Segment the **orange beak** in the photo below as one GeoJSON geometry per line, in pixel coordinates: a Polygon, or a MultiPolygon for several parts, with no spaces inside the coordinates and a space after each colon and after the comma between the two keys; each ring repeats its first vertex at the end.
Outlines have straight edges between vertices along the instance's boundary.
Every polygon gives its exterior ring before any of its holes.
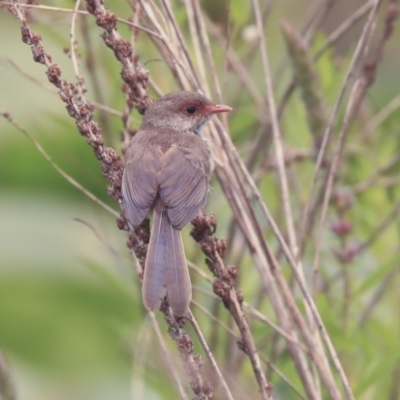
{"type": "Polygon", "coordinates": [[[217,104],[207,107],[207,112],[211,114],[221,113],[225,112],[229,112],[232,111],[232,108],[226,105],[222,105],[217,104]]]}

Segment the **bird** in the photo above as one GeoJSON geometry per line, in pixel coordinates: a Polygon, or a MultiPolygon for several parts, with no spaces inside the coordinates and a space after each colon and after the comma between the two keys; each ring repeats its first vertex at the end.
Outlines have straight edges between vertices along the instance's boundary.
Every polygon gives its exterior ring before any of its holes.
{"type": "Polygon", "coordinates": [[[175,316],[185,316],[188,312],[192,296],[191,284],[180,230],[198,215],[199,211],[206,205],[209,189],[209,183],[214,167],[214,160],[210,143],[203,135],[206,124],[215,114],[232,111],[230,106],[216,104],[200,93],[182,90],[165,94],[145,109],[140,129],[130,140],[124,158],[122,189],[122,205],[130,228],[137,228],[150,212],[152,212],[152,223],[143,276],[142,293],[144,306],[151,311],[158,310],[165,296],[175,316]]]}

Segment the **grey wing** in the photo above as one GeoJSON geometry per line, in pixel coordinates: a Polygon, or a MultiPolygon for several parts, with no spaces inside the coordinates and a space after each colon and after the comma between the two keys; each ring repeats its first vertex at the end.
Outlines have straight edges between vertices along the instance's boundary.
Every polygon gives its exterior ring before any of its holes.
{"type": "Polygon", "coordinates": [[[123,175],[122,189],[123,203],[126,216],[129,222],[135,227],[139,225],[146,216],[150,208],[153,204],[157,195],[158,187],[156,177],[160,167],[161,152],[156,149],[144,149],[143,146],[138,146],[127,153],[125,160],[125,165],[123,175]]]}
{"type": "Polygon", "coordinates": [[[171,147],[163,156],[161,169],[157,177],[159,188],[160,197],[167,209],[167,213],[172,226],[176,229],[181,229],[194,218],[205,204],[207,199],[209,184],[209,174],[205,171],[210,169],[204,167],[198,159],[195,166],[188,158],[183,151],[176,147],[171,147]]]}

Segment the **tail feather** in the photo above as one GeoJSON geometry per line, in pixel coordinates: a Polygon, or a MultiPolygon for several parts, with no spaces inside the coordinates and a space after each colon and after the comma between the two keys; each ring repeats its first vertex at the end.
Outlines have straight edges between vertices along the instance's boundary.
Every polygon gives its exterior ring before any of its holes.
{"type": "Polygon", "coordinates": [[[143,280],[143,301],[146,308],[151,311],[159,309],[160,306],[166,294],[166,278],[167,256],[166,227],[167,223],[169,224],[167,217],[164,212],[157,207],[155,207],[153,214],[153,222],[149,244],[145,264],[145,268],[143,280]]]}
{"type": "Polygon", "coordinates": [[[166,275],[167,293],[168,301],[174,313],[179,316],[183,316],[188,312],[192,294],[190,278],[187,265],[180,231],[173,228],[168,219],[166,220],[166,237],[167,271],[166,275]]]}

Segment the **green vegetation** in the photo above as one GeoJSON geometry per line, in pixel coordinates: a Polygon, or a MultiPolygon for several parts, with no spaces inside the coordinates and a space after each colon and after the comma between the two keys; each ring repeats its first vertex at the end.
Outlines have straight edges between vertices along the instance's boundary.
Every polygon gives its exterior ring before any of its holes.
{"type": "MultiPolygon", "coordinates": [[[[237,268],[236,288],[243,293],[248,324],[274,399],[321,398],[350,398],[324,342],[320,366],[311,359],[307,332],[316,340],[315,326],[283,245],[282,236],[294,261],[293,234],[301,250],[301,272],[356,399],[400,399],[399,292],[400,128],[397,29],[390,39],[390,30],[397,14],[396,4],[383,2],[378,13],[374,14],[375,1],[342,8],[344,1],[335,1],[332,9],[322,2],[313,12],[306,1],[260,2],[263,33],[278,116],[280,136],[275,140],[266,82],[267,72],[253,6],[256,2],[150,1],[133,11],[126,2],[105,3],[119,18],[118,31],[124,39],[132,40],[139,65],[149,70],[149,92],[152,97],[181,88],[205,91],[213,100],[232,106],[234,110],[222,124],[215,123],[207,133],[214,143],[218,166],[205,212],[215,214],[218,222],[215,237],[228,239],[224,263],[237,268]],[[301,328],[284,300],[282,284],[265,254],[271,250],[290,297],[305,325],[301,328]],[[256,184],[262,199],[258,200],[224,133],[228,134],[256,184]],[[194,69],[182,49],[164,4],[170,4],[194,69]],[[281,239],[266,220],[265,205],[279,229],[281,239]],[[319,385],[306,389],[307,378],[318,379],[322,393],[312,392],[319,385]],[[333,44],[329,41],[344,21],[351,21],[333,44]],[[165,42],[141,30],[141,26],[166,38],[165,42]],[[296,334],[301,345],[291,346],[287,337],[296,334]],[[288,203],[283,201],[285,179],[288,185],[288,203]],[[369,14],[377,23],[375,32],[368,23],[369,14]],[[335,111],[336,102],[342,89],[345,95],[335,111]],[[303,368],[294,362],[296,355],[304,360],[303,368]],[[125,24],[130,16],[138,30],[125,24]],[[352,62],[359,45],[364,51],[352,62]],[[208,32],[209,46],[200,35],[208,32]],[[268,276],[274,289],[267,286],[264,274],[268,276]],[[322,144],[327,148],[318,162],[322,144]],[[329,125],[329,141],[323,142],[329,125]],[[275,330],[264,318],[281,328],[275,330]],[[319,370],[324,361],[327,371],[319,370]]],[[[90,199],[56,172],[24,134],[4,118],[0,121],[0,400],[174,399],[183,397],[175,380],[177,375],[188,398],[194,398],[188,374],[161,313],[153,321],[142,307],[137,261],[126,246],[127,232],[118,230],[115,216],[90,199]],[[10,381],[7,376],[1,353],[10,365],[10,381]],[[163,340],[155,333],[158,325],[163,340]]],[[[6,112],[47,151],[55,163],[93,195],[119,212],[119,206],[107,193],[108,184],[91,149],[80,134],[55,90],[46,79],[46,67],[33,62],[31,51],[20,39],[20,21],[0,8],[0,113],[6,112]]],[[[231,308],[228,312],[205,277],[213,278],[199,245],[189,235],[190,227],[183,231],[186,257],[202,271],[191,270],[194,293],[193,314],[235,400],[261,398],[252,365],[241,348],[245,347],[231,308]]],[[[80,56],[79,71],[87,87],[86,99],[95,105],[94,120],[101,126],[106,144],[121,154],[121,139],[140,126],[140,115],[134,109],[125,123],[121,113],[138,104],[126,102],[127,89],[122,91],[121,64],[100,37],[103,32],[91,14],[78,15],[75,28],[76,52],[80,56]]],[[[44,46],[67,80],[76,83],[70,49],[70,27],[73,13],[38,7],[26,9],[29,26],[42,36],[44,46]]],[[[184,328],[194,343],[194,355],[203,355],[202,379],[208,380],[217,400],[228,396],[206,356],[193,326],[187,321],[184,328]]],[[[71,7],[70,1],[45,2],[56,7],[71,7]]]]}

